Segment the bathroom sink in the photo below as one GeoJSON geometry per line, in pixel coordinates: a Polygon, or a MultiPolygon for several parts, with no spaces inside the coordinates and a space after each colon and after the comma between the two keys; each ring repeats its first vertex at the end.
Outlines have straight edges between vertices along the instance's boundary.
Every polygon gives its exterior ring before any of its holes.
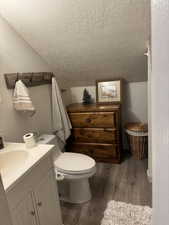
{"type": "Polygon", "coordinates": [[[46,158],[48,154],[53,152],[53,145],[47,145],[39,144],[32,148],[26,148],[25,143],[19,143],[5,142],[5,146],[3,150],[0,151],[0,173],[5,191],[9,191],[7,190],[14,185],[14,183],[20,180],[25,176],[27,172],[30,172],[33,167],[38,165],[39,164],[41,159],[46,156],[46,158]]]}
{"type": "Polygon", "coordinates": [[[23,150],[14,150],[12,151],[4,151],[0,152],[0,172],[2,176],[3,177],[7,176],[14,172],[23,166],[25,162],[28,159],[29,153],[23,150]]]}

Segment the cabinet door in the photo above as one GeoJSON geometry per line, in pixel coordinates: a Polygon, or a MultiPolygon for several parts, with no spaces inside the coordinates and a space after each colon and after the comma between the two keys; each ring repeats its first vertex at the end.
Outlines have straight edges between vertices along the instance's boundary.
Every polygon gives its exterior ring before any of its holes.
{"type": "Polygon", "coordinates": [[[13,225],[37,225],[37,219],[33,204],[31,192],[27,197],[20,202],[14,210],[11,210],[11,213],[13,225]]]}
{"type": "Polygon", "coordinates": [[[1,175],[0,178],[0,224],[1,224],[3,220],[3,225],[10,225],[12,224],[11,220],[11,216],[9,210],[8,204],[7,202],[6,195],[1,179],[1,175]]]}
{"type": "Polygon", "coordinates": [[[60,202],[59,202],[57,186],[55,175],[53,170],[51,170],[48,174],[42,181],[34,190],[34,194],[35,202],[37,209],[38,214],[39,222],[40,225],[48,225],[46,224],[55,225],[61,225],[62,223],[60,206],[60,202]]]}

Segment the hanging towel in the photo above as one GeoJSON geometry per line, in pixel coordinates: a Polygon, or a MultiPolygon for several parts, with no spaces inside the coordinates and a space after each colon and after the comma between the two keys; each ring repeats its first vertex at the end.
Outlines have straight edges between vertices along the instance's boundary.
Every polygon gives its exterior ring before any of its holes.
{"type": "Polygon", "coordinates": [[[35,107],[34,107],[29,95],[28,89],[27,88],[21,80],[18,80],[15,85],[13,100],[13,104],[15,109],[18,111],[23,112],[28,115],[31,116],[33,116],[34,115],[36,111],[35,112],[35,107]]]}
{"type": "Polygon", "coordinates": [[[60,90],[55,78],[53,76],[52,81],[52,120],[53,130],[56,134],[59,139],[60,139],[64,144],[69,136],[70,136],[72,127],[66,110],[61,96],[60,90]]]}

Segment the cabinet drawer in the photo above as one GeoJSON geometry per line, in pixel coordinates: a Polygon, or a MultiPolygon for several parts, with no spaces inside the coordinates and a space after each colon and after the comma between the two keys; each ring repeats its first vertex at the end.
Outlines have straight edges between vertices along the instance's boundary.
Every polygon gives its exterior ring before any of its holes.
{"type": "Polygon", "coordinates": [[[116,129],[106,128],[74,128],[72,131],[73,137],[76,142],[80,142],[95,143],[116,143],[118,139],[117,137],[117,133],[116,129]]]}
{"type": "Polygon", "coordinates": [[[116,127],[115,120],[115,112],[92,112],[90,113],[69,113],[70,119],[73,127],[93,127],[100,128],[98,127],[112,128],[116,127]]]}
{"type": "Polygon", "coordinates": [[[118,158],[119,152],[119,150],[118,145],[114,144],[106,144],[88,143],[73,143],[71,146],[71,151],[88,155],[99,161],[110,160],[110,161],[115,158],[118,158]]]}

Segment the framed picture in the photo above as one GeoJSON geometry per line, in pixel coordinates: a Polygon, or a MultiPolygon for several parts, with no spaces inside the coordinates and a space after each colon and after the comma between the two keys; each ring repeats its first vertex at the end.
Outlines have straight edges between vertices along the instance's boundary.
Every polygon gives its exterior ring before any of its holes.
{"type": "Polygon", "coordinates": [[[100,80],[96,81],[96,99],[97,103],[121,103],[122,98],[121,89],[122,80],[101,80],[99,81],[100,80]]]}

